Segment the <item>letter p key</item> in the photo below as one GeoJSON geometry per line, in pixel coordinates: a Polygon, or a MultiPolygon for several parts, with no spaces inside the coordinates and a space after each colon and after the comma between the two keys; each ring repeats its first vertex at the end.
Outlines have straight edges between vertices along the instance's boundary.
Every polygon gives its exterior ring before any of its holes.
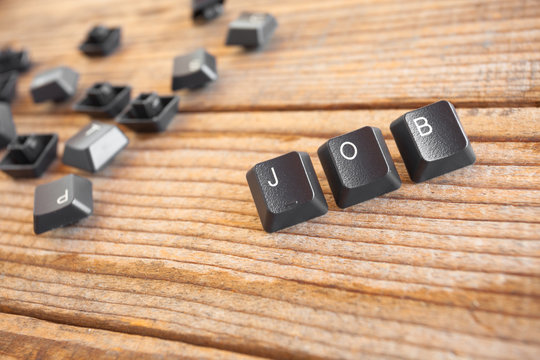
{"type": "Polygon", "coordinates": [[[422,137],[426,136],[431,134],[433,130],[431,125],[429,125],[428,120],[424,117],[420,117],[413,119],[413,121],[417,129],[422,137]]]}

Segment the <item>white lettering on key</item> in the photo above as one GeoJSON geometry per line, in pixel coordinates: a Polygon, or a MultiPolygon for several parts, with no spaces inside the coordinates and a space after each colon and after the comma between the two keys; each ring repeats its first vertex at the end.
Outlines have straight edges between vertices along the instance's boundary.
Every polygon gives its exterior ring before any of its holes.
{"type": "Polygon", "coordinates": [[[194,72],[200,69],[202,64],[200,59],[196,58],[190,61],[188,65],[189,71],[194,72]]]}
{"type": "Polygon", "coordinates": [[[60,205],[61,205],[68,201],[68,189],[66,189],[64,194],[60,196],[57,200],[57,204],[60,205]]]}
{"type": "Polygon", "coordinates": [[[278,179],[275,172],[274,167],[272,167],[271,170],[275,180],[274,183],[273,183],[269,181],[268,180],[268,184],[272,187],[274,187],[278,185],[278,179]]]}
{"type": "Polygon", "coordinates": [[[352,160],[356,158],[357,154],[357,148],[353,143],[349,142],[345,142],[341,144],[340,148],[340,152],[343,157],[348,160],[352,160]],[[348,156],[344,153],[344,149],[345,145],[350,145],[354,150],[354,152],[352,156],[348,156]]]}
{"type": "Polygon", "coordinates": [[[414,118],[413,121],[417,129],[422,137],[426,136],[431,134],[433,129],[431,125],[429,125],[428,120],[424,117],[414,118]],[[427,130],[422,130],[425,129],[427,130]]]}
{"type": "Polygon", "coordinates": [[[100,129],[101,126],[97,124],[93,123],[92,122],[91,128],[86,131],[85,136],[88,136],[100,129]]]}

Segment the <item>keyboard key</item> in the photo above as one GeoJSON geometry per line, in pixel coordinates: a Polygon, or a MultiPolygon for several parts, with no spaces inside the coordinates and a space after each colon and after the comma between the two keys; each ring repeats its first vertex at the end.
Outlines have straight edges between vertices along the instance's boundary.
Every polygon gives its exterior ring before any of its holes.
{"type": "Polygon", "coordinates": [[[246,176],[263,228],[268,232],[274,232],[325,214],[329,210],[311,161],[308,154],[304,152],[291,152],[281,156],[258,164],[248,171],[246,176]]]}
{"type": "Polygon", "coordinates": [[[121,28],[109,28],[99,25],[92,28],[89,32],[86,39],[79,47],[82,52],[89,56],[106,56],[114,52],[119,47],[121,38],[121,28]]]}
{"type": "Polygon", "coordinates": [[[133,100],[130,106],[121,113],[116,119],[118,123],[129,127],[138,132],[159,132],[165,130],[178,111],[179,96],[159,96],[154,92],[150,93],[143,93],[133,100]]]}
{"type": "Polygon", "coordinates": [[[476,158],[470,143],[464,131],[454,107],[449,101],[441,101],[407,113],[391,123],[390,128],[411,179],[415,182],[422,182],[466,166],[473,164],[476,158]]]}
{"type": "Polygon", "coordinates": [[[60,102],[65,100],[71,97],[75,94],[79,77],[79,74],[70,68],[68,67],[63,66],[54,68],[41,73],[35,76],[30,86],[33,99],[35,103],[38,103],[51,100],[51,101],[60,102]]]}
{"type": "Polygon", "coordinates": [[[15,125],[13,121],[11,110],[9,104],[0,102],[0,149],[4,148],[16,138],[16,134],[15,125]]]}
{"type": "Polygon", "coordinates": [[[0,163],[0,170],[15,178],[30,177],[40,177],[56,158],[58,138],[57,134],[31,134],[27,135],[19,135],[8,145],[6,154],[0,163]]]}
{"type": "Polygon", "coordinates": [[[270,39],[278,26],[276,19],[271,14],[259,13],[255,13],[243,12],[239,18],[229,24],[229,28],[226,43],[226,45],[239,45],[248,48],[252,48],[265,45],[270,39]]]}
{"type": "Polygon", "coordinates": [[[92,183],[87,179],[71,174],[49,183],[37,186],[35,190],[34,207],[34,231],[36,235],[57,228],[72,224],[92,214],[93,208],[92,183]]]}
{"type": "Polygon", "coordinates": [[[218,78],[216,66],[216,61],[215,57],[208,53],[203,47],[188,54],[176,57],[174,61],[172,87],[173,90],[183,89],[184,88],[193,89],[202,87],[210,82],[214,81],[218,78]]]}
{"type": "Polygon", "coordinates": [[[87,90],[87,92],[84,98],[74,105],[74,110],[79,112],[86,113],[93,117],[104,118],[113,118],[122,112],[129,103],[131,96],[131,86],[114,86],[107,82],[103,82],[101,83],[97,83],[87,90]]]}
{"type": "Polygon", "coordinates": [[[25,72],[30,68],[31,64],[28,52],[23,49],[20,51],[14,51],[8,47],[4,49],[0,50],[0,73],[11,71],[25,72]]]}
{"type": "Polygon", "coordinates": [[[119,153],[128,145],[129,141],[127,137],[115,126],[97,122],[92,122],[67,141],[65,147],[62,162],[67,165],[91,172],[95,172],[99,171],[108,165],[114,158],[119,153]]]}
{"type": "Polygon", "coordinates": [[[338,207],[345,208],[398,189],[401,185],[401,180],[398,174],[380,129],[367,126],[355,131],[333,138],[328,141],[319,148],[318,154],[338,207]]]}
{"type": "Polygon", "coordinates": [[[200,21],[206,21],[211,20],[218,17],[223,13],[224,5],[224,0],[192,0],[192,16],[193,20],[200,21]]]}
{"type": "Polygon", "coordinates": [[[11,102],[15,98],[17,81],[18,77],[18,73],[15,71],[10,71],[5,73],[0,73],[0,102],[11,102]]]}

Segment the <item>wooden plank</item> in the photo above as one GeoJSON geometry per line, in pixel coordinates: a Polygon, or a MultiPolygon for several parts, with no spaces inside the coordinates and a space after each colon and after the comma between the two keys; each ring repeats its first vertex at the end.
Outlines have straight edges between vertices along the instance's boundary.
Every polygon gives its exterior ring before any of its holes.
{"type": "Polygon", "coordinates": [[[177,359],[256,359],[254,357],[186,344],[175,341],[169,341],[155,338],[124,334],[97,329],[83,328],[53,323],[23,316],[0,313],[0,356],[4,359],[58,359],[62,358],[79,359],[159,359],[167,358],[177,359]]]}
{"type": "Polygon", "coordinates": [[[15,104],[15,112],[50,114],[53,109],[50,104],[32,105],[28,91],[31,78],[41,70],[62,64],[71,66],[81,73],[79,96],[94,82],[105,80],[133,85],[135,93],[146,91],[171,92],[172,58],[202,45],[217,56],[220,80],[207,88],[194,92],[181,92],[183,111],[279,109],[409,108],[446,98],[461,106],[537,106],[540,95],[540,2],[524,0],[452,0],[433,2],[422,0],[403,1],[331,0],[308,1],[240,0],[227,3],[225,15],[205,26],[194,26],[189,17],[189,1],[159,0],[149,2],[117,1],[112,5],[106,0],[67,2],[63,0],[52,0],[45,3],[35,0],[5,0],[0,3],[0,30],[5,40],[16,46],[28,46],[36,63],[35,68],[20,80],[20,98],[15,104]],[[272,12],[281,24],[268,47],[261,51],[249,52],[224,45],[227,24],[245,9],[272,12]],[[76,49],[88,29],[98,22],[122,26],[125,36],[123,50],[108,59],[88,59],[76,49]]]}
{"type": "MultiPolygon", "coordinates": [[[[540,351],[540,183],[537,176],[540,163],[539,108],[457,109],[478,157],[478,164],[421,184],[411,184],[389,131],[388,124],[406,110],[187,113],[178,115],[167,132],[153,136],[128,133],[132,143],[104,172],[91,176],[56,162],[42,179],[14,181],[0,174],[0,275],[0,310],[69,324],[149,336],[270,358],[452,358],[537,358],[540,351]],[[400,190],[343,211],[335,206],[315,151],[328,138],[367,125],[381,127],[404,184],[400,190]],[[327,215],[272,235],[262,231],[244,174],[255,163],[292,150],[309,151],[331,210],[327,215]],[[95,215],[75,225],[35,237],[32,232],[33,187],[72,172],[91,178],[94,185],[95,215]]],[[[83,115],[15,115],[18,131],[56,131],[60,136],[60,154],[65,141],[89,120],[83,115]]]]}

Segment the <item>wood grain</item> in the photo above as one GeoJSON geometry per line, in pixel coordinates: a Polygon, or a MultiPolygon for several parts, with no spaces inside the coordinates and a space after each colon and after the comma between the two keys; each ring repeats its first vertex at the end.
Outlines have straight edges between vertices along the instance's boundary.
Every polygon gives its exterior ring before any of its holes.
{"type": "Polygon", "coordinates": [[[228,0],[224,16],[204,26],[195,26],[189,18],[189,1],[157,0],[151,2],[129,1],[0,0],[0,30],[3,42],[28,47],[36,66],[19,80],[19,95],[12,108],[18,132],[58,132],[60,156],[66,140],[90,121],[87,116],[73,113],[70,106],[95,80],[131,84],[135,91],[170,93],[172,58],[202,45],[218,57],[219,81],[200,91],[181,93],[180,113],[165,133],[141,135],[123,128],[131,143],[103,172],[91,175],[55,161],[43,178],[13,180],[0,173],[0,358],[138,358],[407,359],[538,359],[540,355],[540,124],[540,2],[527,0],[370,1],[366,0],[274,1],[228,0]],[[411,183],[388,126],[406,110],[443,98],[454,102],[478,159],[475,165],[420,184],[411,183]],[[368,125],[381,128],[404,185],[397,191],[344,210],[337,208],[315,151],[330,138],[368,125]],[[330,208],[327,215],[273,234],[263,232],[244,175],[254,164],[293,150],[309,152],[330,208]],[[95,214],[73,226],[34,236],[32,220],[34,187],[70,173],[86,176],[94,184],[95,214]],[[226,27],[243,10],[270,11],[281,23],[269,46],[252,53],[223,45],[226,27]],[[63,104],[32,105],[28,90],[33,75],[63,63],[82,73],[77,97],[63,104]],[[122,26],[125,42],[120,52],[107,59],[87,59],[76,49],[89,27],[97,23],[122,26]]]}
{"type": "MultiPolygon", "coordinates": [[[[0,210],[0,227],[6,230],[0,241],[0,271],[3,275],[1,310],[66,323],[157,337],[271,358],[357,358],[359,354],[377,357],[420,358],[474,357],[505,358],[535,358],[540,349],[540,243],[539,110],[535,108],[492,109],[458,110],[479,159],[475,165],[419,185],[411,183],[387,127],[403,110],[179,114],[167,132],[157,135],[138,135],[127,132],[132,144],[104,171],[92,177],[56,162],[42,179],[13,181],[2,175],[0,186],[3,206],[0,210]],[[245,172],[255,163],[298,148],[310,153],[330,207],[328,215],[272,235],[263,233],[245,179],[245,172]],[[404,183],[400,190],[345,210],[336,208],[315,151],[327,138],[370,124],[381,128],[404,183]],[[33,187],[71,172],[89,177],[94,184],[95,214],[79,224],[35,237],[32,232],[33,187]]],[[[88,120],[83,114],[58,117],[18,115],[16,120],[19,131],[58,131],[60,146],[88,120]]]]}
{"type": "Polygon", "coordinates": [[[20,81],[21,97],[16,104],[16,112],[50,113],[50,105],[32,106],[27,92],[32,76],[57,64],[69,65],[81,72],[80,93],[95,82],[105,80],[133,85],[135,93],[143,91],[171,92],[172,58],[202,46],[217,56],[220,80],[207,88],[197,92],[182,92],[182,111],[277,109],[410,108],[446,98],[461,106],[538,106],[540,96],[540,2],[527,0],[449,0],[433,2],[424,0],[401,1],[335,0],[302,1],[236,0],[228,3],[224,16],[205,26],[194,26],[189,17],[189,1],[158,0],[150,2],[115,1],[113,6],[108,0],[76,1],[54,0],[44,3],[38,0],[4,1],[0,4],[0,13],[5,14],[0,23],[0,32],[15,45],[29,47],[37,66],[20,81]],[[224,46],[227,25],[245,9],[272,12],[281,24],[270,44],[263,51],[247,52],[237,48],[224,46]],[[76,49],[87,30],[97,22],[121,26],[124,33],[124,47],[110,59],[88,59],[76,49]]]}
{"type": "Polygon", "coordinates": [[[161,359],[165,357],[169,359],[256,359],[255,357],[243,356],[222,351],[148,337],[144,337],[93,329],[88,329],[70,326],[43,321],[33,318],[0,313],[0,356],[4,359],[54,358],[85,359],[161,359]]]}

